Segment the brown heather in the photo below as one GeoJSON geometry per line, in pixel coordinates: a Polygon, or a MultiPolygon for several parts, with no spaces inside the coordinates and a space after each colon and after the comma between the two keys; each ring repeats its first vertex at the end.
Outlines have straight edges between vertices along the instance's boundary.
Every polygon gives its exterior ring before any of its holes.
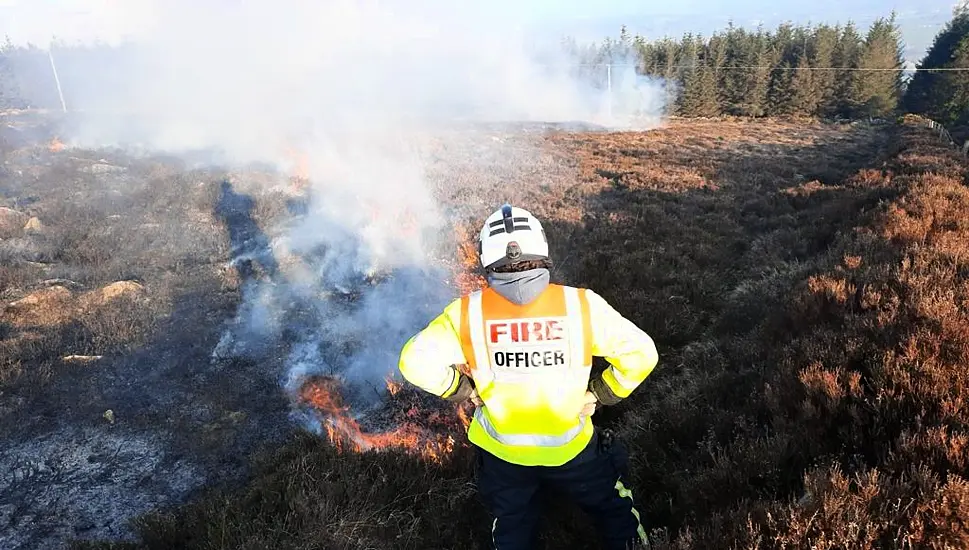
{"type": "MultiPolygon", "coordinates": [[[[547,156],[491,188],[496,175],[432,165],[430,173],[442,181],[441,196],[453,205],[485,204],[478,217],[507,197],[547,219],[557,280],[593,288],[655,338],[662,363],[629,400],[595,415],[599,424],[614,426],[632,451],[632,487],[657,549],[828,549],[909,548],[956,549],[969,547],[969,335],[969,168],[961,155],[911,120],[882,125],[672,120],[666,128],[640,133],[552,133],[543,140],[547,156]]],[[[441,465],[394,453],[340,454],[320,438],[300,434],[284,446],[258,454],[245,484],[210,489],[185,506],[161,510],[135,520],[141,544],[77,543],[84,548],[304,549],[447,549],[483,547],[491,525],[476,497],[470,455],[459,451],[441,465]]],[[[58,276],[77,280],[84,289],[47,291],[50,308],[33,308],[33,318],[13,307],[0,317],[0,388],[39,387],[59,372],[56,359],[61,353],[118,354],[145,339],[179,294],[221,295],[208,318],[214,325],[234,304],[238,285],[217,275],[227,247],[223,228],[188,233],[175,228],[193,223],[220,224],[192,212],[211,212],[213,189],[174,173],[145,173],[143,179],[171,183],[138,188],[127,205],[61,203],[39,214],[49,228],[44,260],[64,264],[58,276]],[[118,280],[140,280],[148,290],[84,309],[80,296],[118,280]],[[132,208],[157,226],[140,223],[119,240],[132,208]]],[[[542,538],[546,548],[595,548],[592,526],[573,506],[551,497],[542,538]]],[[[20,289],[41,276],[30,263],[0,269],[6,302],[26,296],[20,289]]],[[[261,204],[255,210],[265,217],[276,216],[279,205],[261,204]]]]}

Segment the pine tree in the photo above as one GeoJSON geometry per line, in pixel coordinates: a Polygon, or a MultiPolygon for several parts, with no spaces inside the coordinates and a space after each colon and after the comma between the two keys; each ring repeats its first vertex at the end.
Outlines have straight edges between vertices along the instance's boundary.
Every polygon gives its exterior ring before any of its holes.
{"type": "Polygon", "coordinates": [[[20,92],[14,73],[11,58],[16,53],[16,49],[12,43],[9,36],[7,36],[4,44],[0,45],[0,109],[5,109],[21,107],[20,92]]]}
{"type": "Polygon", "coordinates": [[[649,60],[643,55],[646,51],[646,39],[638,34],[632,41],[631,54],[637,61],[637,71],[641,74],[651,74],[653,68],[652,64],[654,60],[650,58],[649,60]]]}
{"type": "Polygon", "coordinates": [[[795,28],[789,23],[783,23],[778,28],[776,32],[770,39],[770,48],[774,55],[774,62],[769,64],[776,69],[771,72],[769,87],[767,110],[768,115],[787,114],[790,99],[793,94],[792,85],[792,75],[791,68],[795,58],[794,54],[795,28]]]}
{"type": "Polygon", "coordinates": [[[807,53],[801,53],[798,57],[798,61],[791,79],[791,92],[789,109],[792,114],[811,116],[817,115],[821,97],[815,81],[815,72],[811,68],[807,53]]]}
{"type": "Polygon", "coordinates": [[[611,63],[623,63],[634,59],[635,54],[634,39],[625,25],[621,25],[620,32],[618,40],[614,42],[609,61],[611,63]]]}
{"type": "Polygon", "coordinates": [[[711,38],[708,43],[706,50],[706,65],[708,65],[713,75],[714,84],[713,89],[716,100],[717,108],[717,116],[723,112],[723,106],[725,98],[723,92],[726,80],[724,75],[729,71],[724,71],[723,68],[726,64],[727,56],[727,38],[721,33],[716,33],[711,38]]]}
{"type": "Polygon", "coordinates": [[[676,77],[675,69],[677,62],[676,56],[677,50],[675,42],[668,37],[656,42],[649,42],[638,36],[634,43],[634,47],[641,62],[643,74],[661,77],[669,81],[676,77]]]}
{"type": "Polygon", "coordinates": [[[714,71],[707,62],[702,62],[688,77],[685,83],[684,98],[682,106],[682,112],[685,116],[700,117],[714,117],[720,114],[719,104],[717,99],[716,80],[714,71]]]}
{"type": "Polygon", "coordinates": [[[662,51],[663,67],[663,74],[666,79],[675,79],[677,75],[678,67],[680,63],[681,54],[679,45],[671,39],[664,40],[662,51]]]}
{"type": "Polygon", "coordinates": [[[816,109],[816,114],[823,116],[829,115],[835,111],[835,79],[836,73],[829,69],[835,66],[835,51],[841,31],[840,27],[833,27],[826,25],[821,25],[815,29],[812,39],[809,43],[809,53],[810,65],[817,70],[811,73],[818,96],[818,105],[816,109]]]}
{"type": "MultiPolygon", "coordinates": [[[[942,91],[941,95],[945,100],[942,105],[943,116],[939,117],[946,123],[953,126],[961,126],[969,124],[969,72],[960,72],[956,71],[949,74],[943,81],[942,91]]],[[[965,37],[959,44],[954,53],[951,66],[961,68],[969,69],[969,37],[965,37]]]]}
{"type": "Polygon", "coordinates": [[[902,85],[903,50],[894,12],[889,19],[880,18],[873,23],[867,35],[858,58],[858,71],[855,71],[848,87],[846,106],[852,116],[884,117],[891,114],[898,106],[902,85]]]}
{"type": "Polygon", "coordinates": [[[758,67],[767,60],[762,57],[764,34],[761,28],[755,36],[744,29],[736,27],[731,23],[725,34],[725,64],[733,68],[721,72],[721,77],[719,81],[721,102],[724,112],[735,115],[750,116],[761,116],[763,112],[763,96],[767,94],[765,86],[762,93],[757,93],[760,75],[770,72],[750,67],[758,67]]]}
{"type": "Polygon", "coordinates": [[[684,58],[682,77],[683,88],[677,111],[683,116],[698,117],[711,117],[719,114],[719,107],[717,99],[716,80],[712,69],[705,58],[705,44],[701,37],[688,34],[684,38],[683,44],[684,58]]]}
{"type": "Polygon", "coordinates": [[[666,39],[662,44],[662,76],[670,85],[666,87],[666,105],[675,105],[679,93],[678,66],[681,62],[682,55],[680,45],[671,39],[666,39]]]}
{"type": "Polygon", "coordinates": [[[696,75],[699,63],[699,39],[690,33],[686,33],[681,40],[678,49],[676,75],[676,80],[679,84],[680,89],[676,104],[676,112],[682,116],[694,116],[686,109],[687,98],[696,84],[696,75]]]}
{"type": "Polygon", "coordinates": [[[751,71],[747,84],[747,92],[744,104],[744,110],[751,116],[765,116],[768,111],[768,97],[773,70],[776,60],[776,53],[772,51],[767,33],[760,32],[752,38],[754,57],[753,66],[757,68],[751,71]]]}
{"type": "Polygon", "coordinates": [[[768,112],[771,116],[791,114],[794,93],[793,82],[794,72],[788,62],[783,62],[776,70],[771,80],[768,96],[768,112]]]}
{"type": "MultiPolygon", "coordinates": [[[[837,43],[834,53],[834,67],[840,67],[850,69],[857,69],[861,50],[861,37],[853,23],[849,21],[843,29],[837,43]]],[[[851,112],[849,102],[851,88],[856,70],[835,71],[834,80],[834,93],[831,115],[850,116],[851,112]]]]}
{"type": "MultiPolygon", "coordinates": [[[[969,106],[964,100],[960,105],[960,98],[964,97],[967,73],[958,71],[940,71],[924,70],[916,73],[907,87],[904,103],[908,111],[930,117],[944,124],[953,124],[966,119],[969,106]]],[[[918,65],[918,69],[940,69],[969,68],[969,59],[966,59],[966,43],[969,38],[969,8],[963,5],[954,10],[954,16],[937,35],[925,57],[918,65]]]]}

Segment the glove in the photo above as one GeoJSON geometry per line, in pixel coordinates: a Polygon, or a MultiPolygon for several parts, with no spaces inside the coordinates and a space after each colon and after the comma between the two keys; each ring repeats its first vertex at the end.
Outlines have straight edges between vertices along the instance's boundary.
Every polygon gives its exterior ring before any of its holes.
{"type": "Polygon", "coordinates": [[[613,392],[600,376],[590,380],[588,391],[592,393],[602,405],[609,406],[618,404],[622,399],[613,392]]]}
{"type": "Polygon", "coordinates": [[[483,401],[478,394],[470,377],[459,371],[459,380],[458,387],[454,393],[446,398],[447,401],[454,403],[462,403],[469,400],[477,407],[483,406],[483,401]]]}
{"type": "Polygon", "coordinates": [[[469,398],[473,392],[477,396],[476,391],[469,378],[463,374],[459,373],[459,379],[458,386],[453,394],[445,398],[448,401],[454,403],[461,403],[469,399],[469,398]]]}

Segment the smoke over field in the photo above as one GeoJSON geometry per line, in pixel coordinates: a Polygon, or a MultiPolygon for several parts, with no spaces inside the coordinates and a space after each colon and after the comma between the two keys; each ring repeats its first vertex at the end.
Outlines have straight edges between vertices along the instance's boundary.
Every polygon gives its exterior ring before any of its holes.
{"type": "MultiPolygon", "coordinates": [[[[658,125],[666,96],[660,83],[633,76],[611,94],[575,77],[563,52],[530,44],[510,3],[471,9],[436,0],[425,2],[248,2],[235,6],[189,2],[166,3],[151,26],[119,58],[117,87],[82,86],[72,99],[81,111],[72,116],[72,146],[110,146],[183,155],[236,167],[265,165],[299,177],[304,186],[298,209],[262,234],[240,234],[233,243],[234,263],[263,262],[263,278],[246,281],[239,315],[214,352],[215,358],[263,357],[285,339],[288,356],[284,378],[294,397],[306,375],[329,374],[348,382],[348,398],[359,405],[377,403],[402,343],[454,295],[447,267],[439,262],[455,244],[452,228],[459,214],[481,217],[501,204],[494,202],[465,202],[458,211],[444,212],[437,200],[451,182],[432,184],[427,174],[427,135],[461,123],[574,123],[644,129],[658,125]]],[[[481,157],[498,155],[501,145],[471,131],[453,135],[456,142],[470,140],[481,157]]],[[[523,140],[513,154],[502,158],[510,165],[537,165],[541,153],[523,140]]],[[[221,207],[228,212],[241,207],[229,184],[221,207]]]]}
{"type": "MultiPolygon", "coordinates": [[[[969,541],[964,520],[969,494],[965,441],[966,409],[958,404],[966,388],[967,284],[965,158],[916,122],[853,125],[676,121],[660,131],[641,133],[559,132],[543,137],[549,158],[572,158],[575,170],[515,191],[540,203],[559,268],[556,278],[595,288],[658,341],[661,366],[624,404],[595,414],[596,424],[613,426],[631,449],[631,486],[657,549],[845,547],[963,548],[969,541]]],[[[440,461],[395,452],[345,453],[322,438],[299,436],[260,460],[246,487],[214,491],[184,506],[143,517],[137,529],[145,548],[188,547],[469,548],[486,546],[491,525],[473,486],[472,457],[456,448],[440,461]]],[[[550,497],[541,540],[546,548],[595,548],[593,525],[573,505],[550,497]]],[[[452,198],[470,197],[489,176],[472,173],[452,198]]],[[[391,394],[407,418],[409,400],[394,388],[391,394]]]]}
{"type": "Polygon", "coordinates": [[[502,121],[580,122],[638,129],[655,127],[665,109],[663,83],[646,77],[624,77],[618,68],[612,95],[601,84],[578,78],[579,71],[554,40],[549,42],[534,19],[524,19],[514,2],[501,1],[481,8],[435,0],[419,2],[362,2],[335,0],[323,3],[295,0],[278,3],[248,2],[230,6],[218,2],[203,4],[181,1],[164,3],[153,24],[107,66],[89,66],[89,73],[74,72],[64,80],[74,108],[140,113],[148,124],[133,128],[126,120],[113,124],[102,118],[84,120],[85,138],[107,142],[127,140],[174,149],[197,147],[222,149],[232,159],[277,161],[287,147],[314,147],[311,170],[327,170],[315,155],[337,153],[332,147],[338,135],[356,138],[345,147],[361,155],[360,145],[376,137],[392,143],[405,128],[427,128],[428,124],[456,121],[502,121]],[[93,84],[101,75],[111,75],[109,87],[93,84]]]}
{"type": "MultiPolygon", "coordinates": [[[[969,262],[965,158],[917,121],[850,123],[718,120],[657,122],[665,92],[656,82],[622,79],[608,100],[602,89],[570,77],[552,48],[536,48],[508,3],[467,12],[437,1],[299,3],[170,3],[149,15],[136,41],[118,50],[77,51],[59,58],[70,114],[3,113],[0,138],[0,548],[56,548],[71,540],[100,540],[80,548],[470,548],[489,539],[491,524],[477,497],[466,439],[467,411],[390,379],[401,343],[461,291],[478,285],[472,241],[481,218],[505,201],[526,206],[545,222],[555,267],[552,280],[594,289],[656,340],[662,362],[628,401],[595,413],[595,424],[613,426],[632,451],[630,483],[657,549],[795,547],[969,547],[969,463],[966,459],[969,262]]],[[[541,538],[548,548],[594,547],[593,527],[567,500],[552,498],[541,538]]]]}
{"type": "MultiPolygon", "coordinates": [[[[576,77],[556,45],[537,46],[519,26],[512,3],[469,10],[441,2],[287,2],[224,3],[166,2],[139,20],[140,32],[120,48],[57,52],[58,72],[69,111],[55,124],[18,114],[4,125],[2,284],[0,387],[6,391],[0,413],[0,431],[8,443],[0,454],[0,470],[14,472],[0,481],[0,545],[35,547],[72,537],[125,537],[125,520],[161,503],[178,502],[197,487],[241,472],[248,452],[300,427],[322,434],[343,450],[400,447],[438,461],[456,446],[466,421],[461,413],[390,379],[402,343],[474,280],[474,256],[460,253],[482,218],[505,201],[531,199],[536,188],[569,186],[575,170],[568,159],[543,147],[542,136],[553,126],[646,129],[658,126],[667,96],[660,82],[617,75],[611,95],[601,86],[576,77]],[[146,465],[166,475],[134,492],[108,490],[107,478],[128,489],[146,475],[146,465]],[[101,440],[132,444],[133,451],[106,452],[101,440]],[[78,483],[86,487],[82,496],[71,497],[78,483]]],[[[527,206],[540,215],[548,206],[534,201],[527,206]]]]}
{"type": "MultiPolygon", "coordinates": [[[[765,539],[790,547],[965,546],[965,415],[954,396],[964,394],[965,312],[965,158],[916,124],[842,124],[676,120],[651,132],[534,131],[534,127],[439,128],[419,142],[424,176],[445,219],[457,221],[454,242],[481,218],[466,206],[510,201],[530,205],[547,223],[557,281],[592,287],[656,339],[663,363],[627,403],[596,413],[596,424],[614,426],[633,451],[631,484],[659,548],[755,547],[765,539]]],[[[193,167],[184,159],[75,148],[53,141],[5,148],[0,185],[0,299],[0,545],[17,549],[56,547],[66,539],[132,540],[138,545],[81,545],[86,548],[329,547],[410,548],[471,547],[488,539],[489,520],[477,500],[461,412],[395,382],[388,383],[368,364],[393,348],[360,326],[388,331],[406,325],[383,290],[425,296],[414,311],[435,312],[433,303],[477,282],[462,266],[475,260],[458,241],[428,251],[428,264],[399,266],[351,261],[358,246],[345,247],[348,271],[325,271],[328,246],[301,248],[292,229],[306,223],[319,191],[301,175],[240,168],[193,167]],[[391,315],[373,320],[369,301],[380,298],[391,315]],[[305,424],[329,437],[292,433],[305,424]]],[[[542,538],[549,548],[593,547],[591,524],[565,501],[553,500],[542,538]]],[[[8,119],[21,136],[29,135],[27,120],[8,119]]],[[[360,243],[351,230],[342,243],[360,243]]]]}

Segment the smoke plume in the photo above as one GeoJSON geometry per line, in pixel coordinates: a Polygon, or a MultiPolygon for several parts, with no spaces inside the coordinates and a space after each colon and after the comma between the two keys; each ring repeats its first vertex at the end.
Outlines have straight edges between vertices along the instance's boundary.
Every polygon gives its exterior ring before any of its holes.
{"type": "MultiPolygon", "coordinates": [[[[243,307],[213,355],[267,357],[285,341],[283,385],[293,389],[303,375],[332,373],[348,384],[356,404],[364,406],[380,395],[385,377],[394,372],[400,346],[456,295],[435,252],[450,239],[449,220],[428,177],[425,138],[454,124],[544,122],[582,123],[612,128],[644,129],[656,126],[668,99],[662,84],[622,67],[614,69],[612,89],[573,75],[577,72],[554,40],[544,45],[532,21],[518,17],[519,2],[504,1],[481,8],[442,0],[370,1],[330,0],[326,2],[286,0],[281,1],[197,2],[169,1],[156,5],[150,26],[140,17],[140,33],[113,58],[112,67],[89,67],[74,78],[62,76],[76,124],[72,143],[163,151],[176,154],[204,151],[208,159],[238,166],[261,162],[287,173],[294,170],[293,151],[302,152],[310,186],[308,203],[283,226],[252,231],[233,242],[236,264],[259,263],[268,276],[245,283],[243,307]],[[112,85],[80,85],[82,81],[112,85]]],[[[238,211],[239,192],[228,184],[221,199],[228,212],[238,211]]],[[[465,204],[465,209],[483,218],[499,204],[465,204]]],[[[529,163],[531,154],[520,149],[510,162],[529,163]]]]}

